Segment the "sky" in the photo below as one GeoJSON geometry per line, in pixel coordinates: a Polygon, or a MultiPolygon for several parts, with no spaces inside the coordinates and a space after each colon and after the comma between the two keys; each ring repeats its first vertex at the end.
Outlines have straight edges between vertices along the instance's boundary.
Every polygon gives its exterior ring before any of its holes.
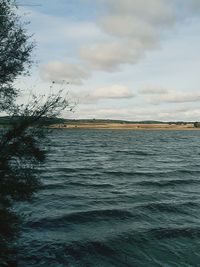
{"type": "Polygon", "coordinates": [[[62,117],[81,119],[85,118],[96,119],[118,119],[129,120],[196,121],[200,121],[200,0],[58,0],[21,0],[17,2],[22,4],[19,11],[24,20],[29,20],[28,31],[34,34],[33,38],[37,44],[33,54],[34,64],[29,77],[20,77],[15,84],[24,90],[19,100],[26,102],[31,93],[41,94],[49,92],[52,82],[56,82],[51,90],[55,92],[63,87],[69,101],[76,103],[74,112],[63,112],[62,117]],[[38,4],[38,6],[28,6],[32,4],[38,4]]]}

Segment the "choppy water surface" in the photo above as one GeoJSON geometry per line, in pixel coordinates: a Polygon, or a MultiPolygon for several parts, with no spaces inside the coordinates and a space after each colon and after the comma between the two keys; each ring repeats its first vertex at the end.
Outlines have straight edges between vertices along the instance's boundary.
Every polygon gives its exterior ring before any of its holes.
{"type": "Polygon", "coordinates": [[[19,266],[27,267],[40,267],[46,266],[50,267],[75,266],[82,267],[141,266],[200,266],[200,131],[149,131],[95,130],[55,130],[50,134],[51,146],[46,165],[41,167],[41,174],[44,185],[32,202],[18,205],[18,210],[26,216],[19,242],[20,257],[19,266]]]}

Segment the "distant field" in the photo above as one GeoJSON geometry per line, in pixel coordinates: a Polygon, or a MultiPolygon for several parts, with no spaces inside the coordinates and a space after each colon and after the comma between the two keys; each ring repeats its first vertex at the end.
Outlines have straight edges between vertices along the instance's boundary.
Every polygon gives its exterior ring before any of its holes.
{"type": "Polygon", "coordinates": [[[139,123],[97,123],[91,122],[93,123],[89,123],[63,124],[55,124],[50,126],[50,128],[57,128],[76,129],[123,129],[128,129],[139,130],[144,129],[148,130],[153,129],[171,130],[185,130],[196,129],[200,129],[200,128],[194,128],[193,124],[178,125],[174,124],[162,123],[152,124],[143,123],[145,124],[139,123]]]}

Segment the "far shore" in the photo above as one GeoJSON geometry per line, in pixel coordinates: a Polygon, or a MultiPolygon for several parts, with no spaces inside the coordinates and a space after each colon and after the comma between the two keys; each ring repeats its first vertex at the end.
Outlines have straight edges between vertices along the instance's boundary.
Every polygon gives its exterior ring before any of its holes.
{"type": "Polygon", "coordinates": [[[49,128],[54,129],[102,129],[121,130],[170,130],[200,130],[200,128],[196,128],[193,124],[188,124],[182,125],[162,123],[163,124],[144,124],[130,123],[132,124],[126,123],[77,123],[73,124],[56,124],[49,126],[49,128]]]}

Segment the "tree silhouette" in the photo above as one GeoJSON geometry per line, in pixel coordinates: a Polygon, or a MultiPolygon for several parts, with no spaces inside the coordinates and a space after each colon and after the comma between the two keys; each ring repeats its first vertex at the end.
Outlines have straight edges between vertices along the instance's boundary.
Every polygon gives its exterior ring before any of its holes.
{"type": "Polygon", "coordinates": [[[17,6],[14,0],[0,0],[0,111],[7,110],[11,107],[13,102],[18,94],[18,90],[12,86],[17,76],[28,73],[29,68],[32,62],[31,57],[31,53],[33,49],[34,45],[29,36],[25,28],[25,23],[22,23],[20,18],[16,13],[17,6]]]}
{"type": "Polygon", "coordinates": [[[15,254],[14,249],[11,244],[11,240],[15,238],[20,220],[11,210],[12,205],[14,201],[29,200],[33,194],[41,185],[36,166],[45,160],[45,150],[41,141],[45,136],[46,130],[41,127],[45,118],[52,118],[58,116],[62,110],[67,108],[71,109],[70,103],[62,97],[62,90],[57,94],[51,94],[47,96],[33,96],[32,100],[26,105],[17,105],[15,100],[19,93],[18,89],[15,88],[14,82],[17,77],[28,73],[29,68],[32,63],[31,54],[34,46],[27,32],[24,24],[16,12],[17,6],[15,0],[0,0],[0,112],[6,112],[10,117],[10,125],[9,129],[2,129],[0,133],[0,266],[17,266],[14,262],[13,253],[15,254]]]}

